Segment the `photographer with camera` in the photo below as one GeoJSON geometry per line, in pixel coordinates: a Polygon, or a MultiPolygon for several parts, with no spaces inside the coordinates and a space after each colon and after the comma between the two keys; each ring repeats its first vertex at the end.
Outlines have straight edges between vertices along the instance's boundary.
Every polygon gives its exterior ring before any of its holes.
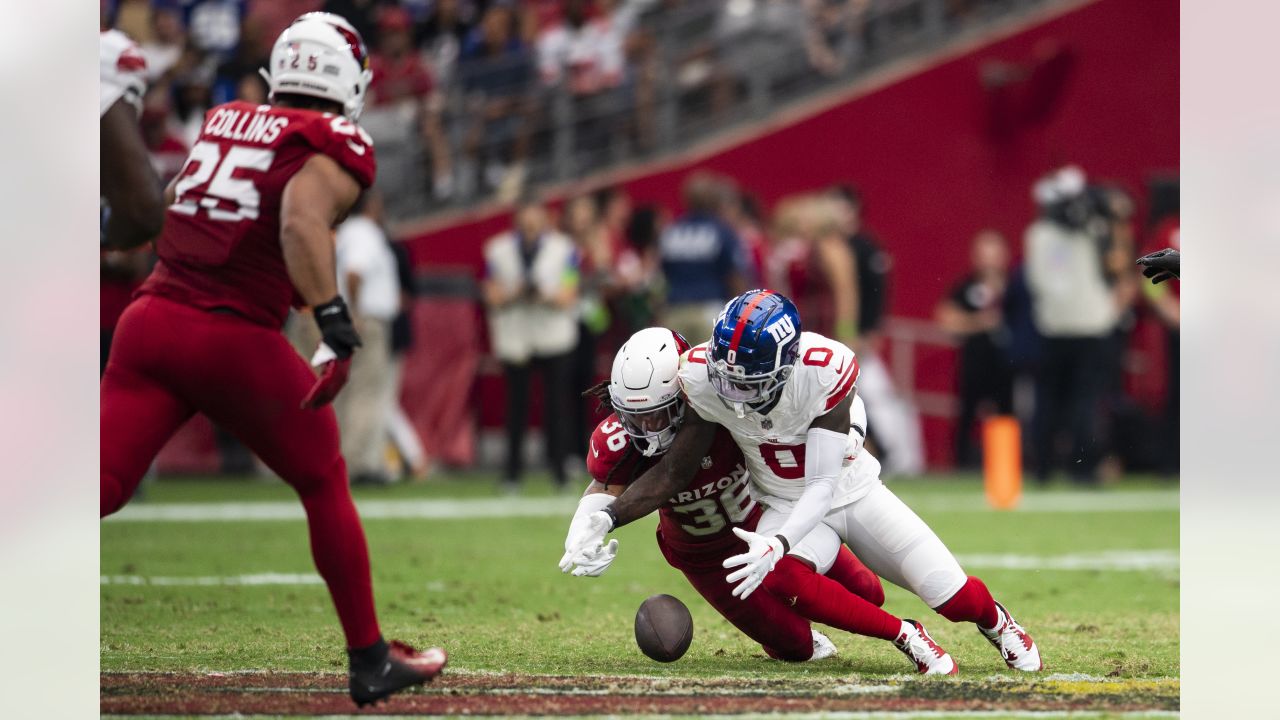
{"type": "Polygon", "coordinates": [[[515,213],[515,228],[490,239],[484,248],[485,272],[481,290],[488,313],[492,351],[503,367],[506,384],[506,422],[507,452],[504,481],[507,490],[517,490],[523,470],[523,446],[528,417],[531,374],[535,369],[543,373],[545,455],[555,482],[562,488],[566,485],[566,461],[570,451],[569,419],[576,394],[570,386],[573,366],[572,353],[578,341],[579,256],[571,239],[552,228],[547,209],[537,201],[524,201],[515,213]]]}
{"type": "Polygon", "coordinates": [[[1111,377],[1109,343],[1117,324],[1126,288],[1111,281],[1110,258],[1112,228],[1110,199],[1104,190],[1088,186],[1082,169],[1068,165],[1039,180],[1032,191],[1041,214],[1025,231],[1025,265],[1034,321],[1044,339],[1043,354],[1037,377],[1036,414],[1033,442],[1037,478],[1044,484],[1057,463],[1058,437],[1065,434],[1070,441],[1063,465],[1073,482],[1096,484],[1098,462],[1106,446],[1101,408],[1111,377]]]}

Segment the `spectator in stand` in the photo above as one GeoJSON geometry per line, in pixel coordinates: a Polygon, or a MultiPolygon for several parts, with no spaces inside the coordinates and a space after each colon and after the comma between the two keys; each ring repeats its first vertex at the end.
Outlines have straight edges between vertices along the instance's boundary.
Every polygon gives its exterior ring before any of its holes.
{"type": "MultiPolygon", "coordinates": [[[[1166,331],[1166,348],[1167,368],[1166,373],[1163,439],[1160,472],[1169,475],[1176,475],[1179,469],[1180,392],[1178,381],[1180,374],[1180,283],[1167,282],[1180,273],[1180,257],[1177,264],[1155,261],[1159,271],[1150,272],[1151,284],[1141,282],[1144,299],[1166,331]]],[[[1149,249],[1166,249],[1180,256],[1180,235],[1178,214],[1164,218],[1156,227],[1153,244],[1149,249]]]]}
{"type": "Polygon", "coordinates": [[[533,57],[517,31],[517,17],[509,5],[498,3],[488,8],[481,20],[479,27],[470,34],[463,45],[459,73],[466,100],[466,116],[469,122],[464,139],[468,161],[463,174],[463,194],[470,196],[482,177],[488,188],[497,190],[500,199],[514,199],[522,191],[529,144],[530,86],[534,77],[533,57]]]}
{"type": "Polygon", "coordinates": [[[433,77],[422,56],[414,46],[412,20],[407,11],[397,6],[384,6],[378,13],[377,46],[370,59],[373,78],[368,89],[370,104],[361,119],[361,124],[372,136],[379,151],[379,186],[389,193],[401,193],[415,175],[413,166],[419,162],[417,149],[420,143],[428,152],[434,195],[444,198],[453,193],[452,161],[441,118],[444,103],[433,77]]]}
{"type": "Polygon", "coordinates": [[[248,13],[249,0],[194,0],[181,4],[186,15],[185,21],[191,45],[214,66],[231,59],[240,45],[243,26],[248,13]]]}
{"type": "MultiPolygon", "coordinates": [[[[574,242],[580,261],[579,311],[578,340],[574,353],[574,367],[570,385],[575,389],[585,389],[597,383],[596,356],[600,338],[611,326],[611,318],[607,302],[612,289],[612,277],[613,257],[608,235],[597,211],[593,196],[583,194],[566,202],[563,218],[563,231],[574,242]]],[[[578,449],[585,447],[595,426],[595,420],[589,414],[595,403],[579,397],[574,403],[571,419],[571,455],[579,455],[578,449]]]]}
{"type": "Polygon", "coordinates": [[[367,41],[377,37],[379,13],[384,6],[388,4],[385,0],[325,0],[322,7],[323,11],[338,15],[346,19],[357,31],[367,41]]]}
{"type": "Polygon", "coordinates": [[[810,29],[807,44],[807,51],[810,65],[821,74],[829,76],[839,75],[858,63],[863,51],[863,28],[872,0],[818,0],[805,4],[809,13],[810,29]]]}
{"type": "MultiPolygon", "coordinates": [[[[211,89],[212,103],[216,105],[239,99],[243,81],[248,76],[257,76],[261,83],[260,71],[268,61],[265,50],[261,46],[261,25],[251,19],[243,24],[239,43],[229,58],[215,65],[215,75],[211,89]]],[[[211,64],[214,58],[210,57],[205,60],[211,64]]]]}
{"type": "Polygon", "coordinates": [[[151,36],[139,47],[147,62],[147,80],[153,85],[161,80],[166,79],[183,58],[186,52],[187,36],[180,8],[173,6],[158,5],[152,9],[151,24],[151,36]]]}
{"type": "Polygon", "coordinates": [[[840,213],[842,229],[852,253],[856,283],[857,311],[851,315],[856,325],[852,328],[836,328],[837,337],[849,331],[856,339],[852,346],[858,356],[860,365],[859,393],[865,401],[869,418],[869,436],[875,443],[886,475],[916,475],[924,470],[923,438],[919,414],[914,406],[895,386],[882,357],[884,341],[883,334],[888,305],[889,273],[892,267],[892,258],[866,228],[863,219],[862,197],[849,185],[840,185],[829,190],[828,195],[835,200],[840,213]]]}
{"type": "Polygon", "coordinates": [[[1035,323],[1045,339],[1037,390],[1037,418],[1034,443],[1037,479],[1045,483],[1057,464],[1059,435],[1064,435],[1069,444],[1064,465],[1072,481],[1089,484],[1097,483],[1096,470],[1106,443],[1101,422],[1101,404],[1108,385],[1108,342],[1116,326],[1119,304],[1113,288],[1108,285],[1104,250],[1105,209],[1099,196],[1087,187],[1084,172],[1077,167],[1067,166],[1039,180],[1033,190],[1041,215],[1027,228],[1025,238],[1026,279],[1032,295],[1035,323]]]}
{"type": "Polygon", "coordinates": [[[663,295],[658,247],[661,229],[669,221],[663,210],[653,205],[646,205],[635,209],[628,218],[624,234],[626,242],[615,256],[614,279],[617,289],[616,307],[618,308],[619,322],[615,324],[624,338],[639,330],[655,324],[656,310],[663,295]]]}
{"type": "Polygon", "coordinates": [[[762,279],[765,275],[765,258],[768,249],[757,200],[730,180],[726,180],[726,189],[720,214],[725,221],[738,235],[741,240],[747,257],[751,275],[762,279]]]}
{"type": "Polygon", "coordinates": [[[143,138],[153,166],[161,183],[165,185],[180,172],[186,161],[189,148],[171,129],[168,122],[168,106],[161,95],[148,93],[140,123],[143,138]]]}
{"type": "Polygon", "coordinates": [[[850,345],[855,339],[842,329],[853,328],[853,314],[856,308],[852,258],[844,234],[840,208],[834,200],[822,194],[805,194],[785,198],[779,203],[775,216],[775,231],[778,242],[771,258],[769,273],[774,286],[784,290],[797,305],[807,329],[823,334],[850,345]]]}
{"type": "Polygon", "coordinates": [[[856,311],[859,306],[856,295],[858,284],[854,275],[855,259],[847,241],[844,208],[840,201],[829,196],[819,195],[804,197],[802,209],[805,214],[802,231],[811,248],[809,259],[809,274],[813,278],[811,294],[815,296],[818,302],[809,304],[813,311],[807,317],[813,317],[820,332],[851,347],[858,341],[854,333],[856,311]]]}
{"type": "Polygon", "coordinates": [[[659,255],[666,284],[666,299],[662,325],[682,334],[694,345],[710,337],[715,319],[727,301],[747,289],[749,266],[741,241],[735,232],[716,213],[722,205],[723,185],[715,176],[703,171],[696,171],[685,182],[683,191],[686,214],[664,230],[659,241],[659,255]]]}
{"type": "Polygon", "coordinates": [[[619,253],[623,251],[627,244],[627,228],[632,212],[631,198],[624,189],[614,186],[609,186],[596,191],[594,197],[595,207],[608,243],[612,257],[616,260],[619,253]]]}
{"type": "Polygon", "coordinates": [[[543,374],[545,455],[554,481],[561,489],[567,488],[570,437],[566,419],[572,416],[571,403],[578,395],[570,383],[578,332],[579,256],[571,240],[551,227],[546,208],[538,202],[526,201],[517,209],[514,228],[489,240],[484,249],[485,273],[481,290],[488,314],[493,351],[503,367],[506,384],[506,418],[507,456],[503,485],[509,490],[517,490],[524,470],[523,448],[528,419],[531,372],[537,370],[543,374]]]}
{"type": "Polygon", "coordinates": [[[1132,270],[1132,259],[1136,252],[1133,201],[1127,192],[1117,186],[1102,186],[1090,189],[1096,194],[1102,230],[1104,274],[1116,305],[1116,324],[1107,341],[1106,382],[1103,393],[1101,418],[1102,434],[1110,442],[1101,449],[1103,456],[1098,469],[1099,480],[1118,479],[1126,464],[1141,463],[1140,453],[1135,457],[1136,443],[1131,441],[1132,433],[1145,419],[1126,391],[1124,380],[1124,361],[1130,347],[1137,320],[1138,285],[1132,270]]]}
{"type": "Polygon", "coordinates": [[[630,120],[630,92],[625,83],[628,79],[625,58],[625,40],[635,23],[634,2],[621,6],[614,2],[605,3],[596,16],[591,17],[592,5],[588,0],[566,0],[562,20],[541,33],[537,45],[539,75],[546,88],[563,88],[571,95],[576,150],[596,153],[607,153],[612,143],[624,134],[619,127],[630,120]]]}
{"type": "Polygon", "coordinates": [[[428,460],[417,430],[408,417],[401,402],[401,382],[403,374],[403,356],[413,345],[412,311],[414,290],[414,276],[408,250],[403,242],[392,242],[390,246],[394,254],[400,298],[399,310],[391,324],[391,337],[389,370],[392,399],[390,403],[387,424],[390,438],[401,459],[400,474],[418,481],[427,479],[428,474],[428,460]]]}
{"type": "Polygon", "coordinates": [[[342,454],[346,460],[352,484],[384,485],[393,481],[387,470],[385,452],[389,430],[387,422],[397,398],[397,389],[391,361],[391,324],[400,310],[401,297],[396,259],[382,228],[383,208],[380,193],[375,189],[364,193],[336,234],[336,267],[339,291],[347,303],[362,342],[361,350],[353,356],[348,383],[334,403],[341,431],[342,454]]]}
{"type": "Polygon", "coordinates": [[[416,44],[424,53],[438,82],[442,87],[450,85],[455,78],[463,47],[479,16],[476,3],[466,0],[439,0],[428,4],[427,13],[418,27],[416,44]]]}
{"type": "Polygon", "coordinates": [[[1006,240],[998,231],[988,229],[977,233],[971,245],[971,272],[958,282],[935,309],[935,318],[940,328],[961,339],[958,378],[959,413],[956,426],[955,463],[958,468],[970,469],[979,466],[980,456],[974,437],[978,412],[986,403],[992,413],[1011,416],[1013,409],[1013,368],[1008,351],[1011,335],[1005,320],[1004,305],[1009,279],[1010,258],[1006,240]]]}

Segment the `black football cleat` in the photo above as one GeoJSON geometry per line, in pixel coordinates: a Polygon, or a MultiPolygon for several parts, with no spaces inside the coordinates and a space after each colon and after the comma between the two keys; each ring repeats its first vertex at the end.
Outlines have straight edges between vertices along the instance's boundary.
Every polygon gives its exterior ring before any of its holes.
{"type": "Polygon", "coordinates": [[[351,697],[359,708],[379,701],[405,688],[429,682],[439,675],[447,664],[447,654],[442,648],[430,648],[421,652],[400,641],[391,641],[387,657],[380,663],[359,667],[356,662],[351,663],[349,673],[349,689],[351,697]]]}

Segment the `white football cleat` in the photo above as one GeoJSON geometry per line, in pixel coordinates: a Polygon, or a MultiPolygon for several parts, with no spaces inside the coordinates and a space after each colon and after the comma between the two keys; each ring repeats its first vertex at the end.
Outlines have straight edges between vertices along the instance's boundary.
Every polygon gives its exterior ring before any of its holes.
{"type": "Polygon", "coordinates": [[[1029,672],[1035,672],[1043,669],[1043,664],[1038,648],[1032,639],[1000,603],[996,602],[999,620],[995,628],[986,629],[979,626],[979,630],[1000,653],[1009,668],[1029,672]]]}
{"type": "Polygon", "coordinates": [[[899,636],[893,641],[894,645],[912,661],[920,674],[935,674],[954,675],[958,674],[958,666],[951,656],[932,639],[918,621],[904,618],[899,636]]]}
{"type": "Polygon", "coordinates": [[[815,629],[811,628],[813,647],[813,653],[808,661],[813,661],[822,660],[837,655],[837,648],[827,636],[815,629]]]}

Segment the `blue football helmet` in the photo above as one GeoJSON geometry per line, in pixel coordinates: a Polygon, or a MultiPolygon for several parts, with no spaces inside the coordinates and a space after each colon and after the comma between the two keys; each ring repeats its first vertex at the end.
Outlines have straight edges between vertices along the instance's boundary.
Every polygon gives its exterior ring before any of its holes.
{"type": "Polygon", "coordinates": [[[742,418],[748,406],[756,409],[770,405],[791,375],[799,354],[801,322],[797,308],[791,300],[771,290],[755,289],[736,297],[727,304],[715,323],[708,349],[708,375],[715,392],[742,418]]]}

